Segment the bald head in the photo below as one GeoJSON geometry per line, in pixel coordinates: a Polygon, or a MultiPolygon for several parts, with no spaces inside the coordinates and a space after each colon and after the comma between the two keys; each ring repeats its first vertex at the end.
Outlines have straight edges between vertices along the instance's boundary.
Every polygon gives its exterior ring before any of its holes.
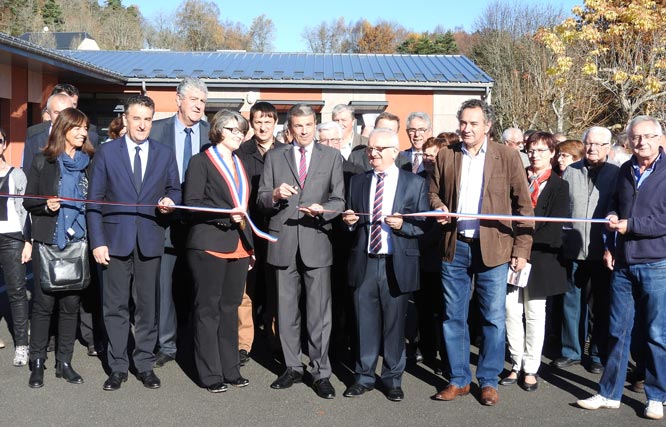
{"type": "Polygon", "coordinates": [[[47,113],[51,121],[54,122],[61,111],[65,109],[74,107],[74,103],[72,98],[68,95],[63,93],[57,93],[49,97],[47,103],[47,113]]]}

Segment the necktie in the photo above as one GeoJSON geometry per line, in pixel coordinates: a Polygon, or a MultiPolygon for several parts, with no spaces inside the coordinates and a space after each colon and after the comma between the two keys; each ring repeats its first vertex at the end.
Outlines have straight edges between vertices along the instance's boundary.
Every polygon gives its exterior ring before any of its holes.
{"type": "Polygon", "coordinates": [[[133,168],[134,183],[137,193],[139,193],[141,188],[142,182],[142,169],[140,153],[141,149],[138,145],[135,148],[135,152],[133,168]]]}
{"type": "Polygon", "coordinates": [[[182,176],[181,181],[184,181],[186,172],[190,159],[192,156],[192,137],[191,139],[192,129],[190,128],[185,128],[185,132],[186,134],[184,142],[183,156],[182,169],[182,176]]]}
{"type": "Polygon", "coordinates": [[[374,254],[379,253],[382,247],[381,234],[381,230],[382,226],[381,222],[383,193],[384,179],[384,173],[377,173],[377,178],[375,191],[371,226],[370,245],[370,252],[374,254]]]}
{"type": "Polygon", "coordinates": [[[421,160],[422,154],[423,153],[418,152],[414,153],[414,159],[412,165],[412,169],[413,173],[418,173],[419,168],[421,164],[421,160]]]}
{"type": "Polygon", "coordinates": [[[301,188],[304,188],[305,181],[307,176],[306,151],[304,147],[300,147],[299,152],[300,150],[301,157],[300,155],[299,170],[299,183],[301,188]]]}

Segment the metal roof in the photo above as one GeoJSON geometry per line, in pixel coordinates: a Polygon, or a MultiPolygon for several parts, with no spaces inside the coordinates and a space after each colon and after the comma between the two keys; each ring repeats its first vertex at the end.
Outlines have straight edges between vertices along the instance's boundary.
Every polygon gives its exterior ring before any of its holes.
{"type": "Polygon", "coordinates": [[[382,86],[421,86],[428,87],[439,86],[492,86],[493,79],[465,56],[457,55],[344,54],[282,53],[214,52],[136,51],[65,51],[58,52],[73,58],[90,63],[124,76],[130,81],[165,82],[179,80],[186,76],[191,76],[206,80],[231,83],[250,82],[255,85],[275,83],[301,85],[305,83],[320,86],[343,84],[382,86]]]}

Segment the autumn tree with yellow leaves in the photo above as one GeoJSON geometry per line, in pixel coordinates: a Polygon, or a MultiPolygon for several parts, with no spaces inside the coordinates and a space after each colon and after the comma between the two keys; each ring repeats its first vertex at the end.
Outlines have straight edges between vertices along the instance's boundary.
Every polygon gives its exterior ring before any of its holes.
{"type": "Polygon", "coordinates": [[[565,89],[570,83],[570,77],[574,72],[588,78],[609,95],[618,113],[616,125],[624,125],[637,114],[655,114],[656,105],[661,105],[666,97],[666,6],[664,1],[640,0],[586,0],[583,7],[573,7],[573,17],[552,28],[540,31],[539,37],[552,52],[555,59],[548,71],[556,85],[565,89]]]}

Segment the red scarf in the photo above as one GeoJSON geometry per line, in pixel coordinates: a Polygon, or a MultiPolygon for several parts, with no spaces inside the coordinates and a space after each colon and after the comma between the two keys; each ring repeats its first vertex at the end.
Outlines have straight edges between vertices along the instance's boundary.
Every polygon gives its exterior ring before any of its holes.
{"type": "Polygon", "coordinates": [[[535,208],[536,206],[540,190],[540,187],[542,183],[548,180],[551,175],[552,169],[548,169],[540,174],[535,173],[531,167],[528,170],[528,174],[529,188],[531,199],[532,207],[535,208]]]}

